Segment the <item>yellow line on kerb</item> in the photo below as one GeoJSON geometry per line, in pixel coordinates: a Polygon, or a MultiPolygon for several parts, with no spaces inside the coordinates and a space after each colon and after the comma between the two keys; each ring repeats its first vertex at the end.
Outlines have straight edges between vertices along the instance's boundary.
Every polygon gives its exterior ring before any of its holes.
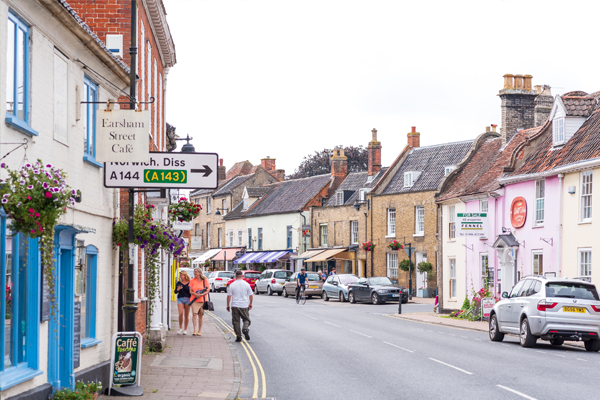
{"type": "MultiPolygon", "coordinates": [[[[253,398],[257,398],[258,386],[258,376],[254,362],[250,353],[251,352],[260,370],[262,379],[262,394],[261,398],[266,398],[266,378],[263,367],[256,354],[248,342],[243,338],[242,345],[248,357],[252,367],[254,375],[254,385],[253,398]]],[[[233,328],[226,323],[223,319],[219,317],[215,314],[211,312],[206,312],[223,326],[227,331],[234,333],[233,328]]]]}

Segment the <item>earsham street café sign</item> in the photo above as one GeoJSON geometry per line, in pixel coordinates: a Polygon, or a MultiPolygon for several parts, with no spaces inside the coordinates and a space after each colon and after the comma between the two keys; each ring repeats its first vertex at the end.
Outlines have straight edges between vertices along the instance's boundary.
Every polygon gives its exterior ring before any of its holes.
{"type": "Polygon", "coordinates": [[[149,162],[149,153],[150,115],[148,110],[123,110],[115,109],[100,111],[97,116],[96,127],[96,160],[100,162],[149,162]]]}

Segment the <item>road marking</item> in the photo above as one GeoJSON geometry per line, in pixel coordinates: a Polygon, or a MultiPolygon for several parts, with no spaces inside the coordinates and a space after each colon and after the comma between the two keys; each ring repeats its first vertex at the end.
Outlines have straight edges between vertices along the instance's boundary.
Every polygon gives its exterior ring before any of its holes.
{"type": "Polygon", "coordinates": [[[388,342],[382,342],[384,343],[397,348],[411,353],[415,353],[414,352],[413,350],[409,350],[404,348],[388,342]]]}
{"type": "Polygon", "coordinates": [[[318,320],[319,319],[309,316],[305,316],[314,320],[318,320]]]}
{"type": "Polygon", "coordinates": [[[324,323],[340,328],[342,327],[338,325],[336,325],[335,324],[325,321],[324,321],[324,323]]]}
{"type": "Polygon", "coordinates": [[[543,351],[535,350],[539,353],[544,354],[546,353],[543,351]]]}
{"type": "Polygon", "coordinates": [[[450,336],[454,336],[455,337],[457,335],[453,334],[449,334],[450,336]]]}
{"type": "Polygon", "coordinates": [[[587,360],[578,358],[575,358],[578,360],[587,362],[587,360]]]}
{"type": "Polygon", "coordinates": [[[257,398],[258,396],[258,376],[256,368],[252,358],[246,346],[243,342],[241,342],[242,346],[246,353],[249,360],[250,361],[254,376],[254,382],[253,397],[251,398],[257,398]]]}
{"type": "Polygon", "coordinates": [[[428,358],[431,360],[447,366],[467,374],[471,375],[474,374],[463,369],[457,367],[450,364],[448,364],[439,360],[434,359],[432,358],[428,358]]]}
{"type": "Polygon", "coordinates": [[[503,346],[508,347],[512,347],[506,344],[500,344],[503,346]]]}
{"type": "Polygon", "coordinates": [[[551,354],[558,357],[566,358],[565,357],[567,356],[556,354],[551,354]]]}
{"type": "Polygon", "coordinates": [[[531,400],[538,400],[530,396],[524,394],[515,390],[501,385],[496,385],[499,387],[505,390],[509,391],[522,397],[531,400]]]}
{"type": "Polygon", "coordinates": [[[363,336],[364,336],[368,338],[372,338],[372,336],[367,335],[356,331],[351,330],[349,331],[363,336]]]}

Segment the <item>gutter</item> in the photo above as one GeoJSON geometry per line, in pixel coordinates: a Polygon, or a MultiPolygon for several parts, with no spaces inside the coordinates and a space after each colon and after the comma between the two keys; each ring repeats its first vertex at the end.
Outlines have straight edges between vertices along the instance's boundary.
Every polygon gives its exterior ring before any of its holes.
{"type": "Polygon", "coordinates": [[[519,175],[498,179],[499,184],[504,185],[543,178],[560,174],[598,167],[600,166],[600,157],[592,159],[573,163],[554,168],[550,170],[536,173],[519,175]]]}

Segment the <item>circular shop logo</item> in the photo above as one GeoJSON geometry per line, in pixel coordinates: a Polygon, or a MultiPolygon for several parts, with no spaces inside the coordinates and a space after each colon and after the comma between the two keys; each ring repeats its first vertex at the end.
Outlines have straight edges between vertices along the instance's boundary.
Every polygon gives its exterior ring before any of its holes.
{"type": "Polygon", "coordinates": [[[511,223],[514,228],[522,228],[526,220],[527,214],[527,207],[526,200],[522,197],[517,197],[513,199],[511,204],[510,213],[511,223]]]}

